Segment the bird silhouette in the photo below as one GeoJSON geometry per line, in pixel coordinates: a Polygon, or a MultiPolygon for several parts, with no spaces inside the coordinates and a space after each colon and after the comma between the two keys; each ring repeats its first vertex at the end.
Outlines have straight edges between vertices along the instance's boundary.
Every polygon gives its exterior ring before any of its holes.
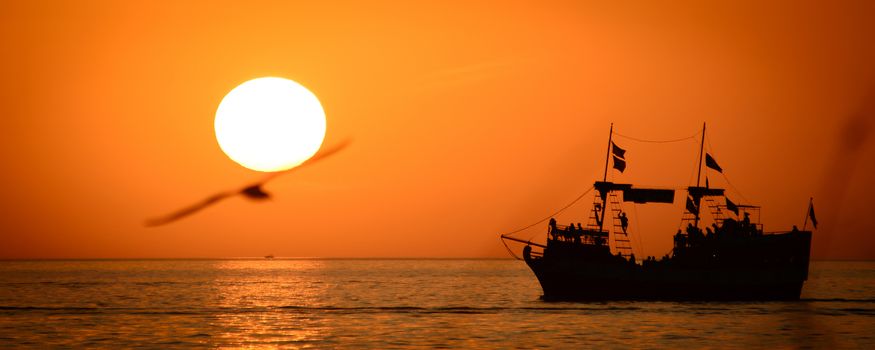
{"type": "Polygon", "coordinates": [[[260,201],[270,199],[271,195],[263,190],[263,186],[269,181],[277,177],[310,165],[336,153],[348,146],[351,141],[350,139],[346,139],[330,147],[322,149],[310,158],[297,166],[287,170],[270,173],[261,180],[245,186],[239,189],[221,192],[207,198],[199,202],[164,216],[145,220],[145,227],[161,226],[178,220],[191,215],[199,211],[224,199],[237,195],[241,195],[251,200],[260,201]]]}

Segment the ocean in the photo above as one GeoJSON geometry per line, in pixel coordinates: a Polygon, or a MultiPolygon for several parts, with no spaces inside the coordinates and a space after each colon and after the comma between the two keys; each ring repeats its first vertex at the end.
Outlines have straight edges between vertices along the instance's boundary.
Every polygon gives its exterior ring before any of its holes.
{"type": "Polygon", "coordinates": [[[640,302],[549,303],[540,300],[540,285],[522,261],[510,260],[230,259],[222,260],[128,260],[0,261],[0,348],[132,348],[374,348],[646,348],[875,348],[875,262],[813,262],[800,302],[640,302]]]}

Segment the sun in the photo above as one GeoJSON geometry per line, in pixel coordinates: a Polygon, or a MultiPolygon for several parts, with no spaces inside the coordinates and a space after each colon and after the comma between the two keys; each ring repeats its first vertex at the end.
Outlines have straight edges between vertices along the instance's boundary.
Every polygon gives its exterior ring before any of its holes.
{"type": "Polygon", "coordinates": [[[305,87],[291,80],[277,77],[264,77],[247,81],[230,91],[219,104],[214,122],[216,137],[220,147],[229,158],[247,168],[258,171],[269,172],[287,170],[304,162],[317,152],[323,141],[326,129],[325,113],[317,97],[305,87]]]}

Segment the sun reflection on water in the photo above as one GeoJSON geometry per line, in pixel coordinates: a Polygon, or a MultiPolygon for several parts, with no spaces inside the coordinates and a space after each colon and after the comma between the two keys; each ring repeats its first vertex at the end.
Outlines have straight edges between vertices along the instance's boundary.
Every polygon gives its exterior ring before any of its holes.
{"type": "Polygon", "coordinates": [[[324,301],[328,286],[324,281],[318,280],[325,268],[325,262],[318,260],[230,260],[216,262],[213,267],[218,272],[211,288],[214,293],[217,307],[222,311],[215,315],[214,326],[218,331],[213,340],[217,343],[233,346],[252,347],[275,347],[279,345],[302,345],[323,343],[325,338],[322,331],[325,326],[323,321],[309,313],[292,312],[298,309],[304,309],[318,305],[324,301]]]}

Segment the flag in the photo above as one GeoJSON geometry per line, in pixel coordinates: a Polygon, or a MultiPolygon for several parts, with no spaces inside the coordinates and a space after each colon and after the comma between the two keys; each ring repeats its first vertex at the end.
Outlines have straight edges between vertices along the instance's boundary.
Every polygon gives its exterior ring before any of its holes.
{"type": "Polygon", "coordinates": [[[698,209],[697,207],[691,198],[688,195],[686,203],[686,210],[697,215],[698,215],[698,209]]]}
{"type": "Polygon", "coordinates": [[[626,161],[616,156],[613,156],[613,167],[623,173],[626,167],[626,161]]]}
{"type": "Polygon", "coordinates": [[[624,154],[627,151],[619,147],[612,141],[611,143],[612,145],[612,153],[616,156],[620,158],[625,158],[624,154]]]}
{"type": "Polygon", "coordinates": [[[814,210],[813,206],[813,202],[809,207],[809,212],[808,214],[810,218],[815,229],[817,228],[817,221],[814,210]]]}
{"type": "Polygon", "coordinates": [[[737,215],[739,214],[738,208],[736,204],[731,201],[728,197],[724,197],[725,199],[727,209],[733,212],[737,215]]]}
{"type": "Polygon", "coordinates": [[[716,161],[710,154],[706,153],[705,163],[707,167],[709,167],[722,173],[722,168],[718,165],[716,161]]]}

